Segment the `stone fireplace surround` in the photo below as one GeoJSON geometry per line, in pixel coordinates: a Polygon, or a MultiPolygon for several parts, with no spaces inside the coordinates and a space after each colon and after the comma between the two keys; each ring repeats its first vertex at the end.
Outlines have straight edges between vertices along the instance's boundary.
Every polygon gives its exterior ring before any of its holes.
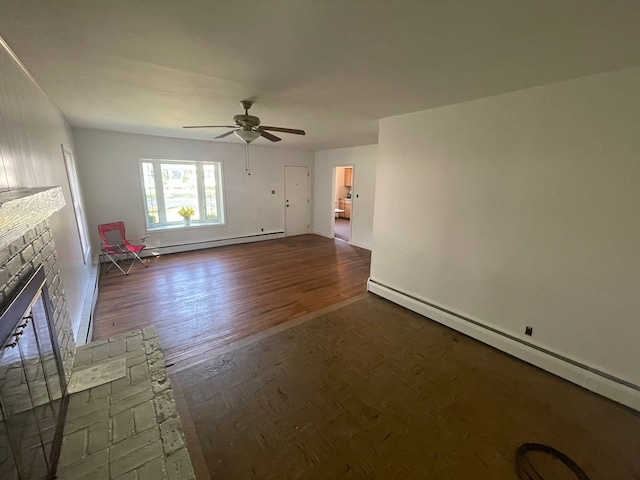
{"type": "Polygon", "coordinates": [[[57,479],[70,479],[83,478],[128,480],[195,479],[180,420],[155,331],[147,329],[101,342],[90,343],[77,349],[60,273],[54,240],[48,221],[49,217],[66,205],[60,187],[45,187],[33,189],[22,189],[0,192],[0,307],[13,296],[17,290],[42,264],[53,311],[52,315],[61,355],[66,383],[70,380],[76,358],[76,351],[80,351],[76,368],[82,368],[115,356],[127,358],[126,376],[122,379],[70,395],[57,479]],[[98,421],[94,421],[97,415],[104,415],[98,421]]]}

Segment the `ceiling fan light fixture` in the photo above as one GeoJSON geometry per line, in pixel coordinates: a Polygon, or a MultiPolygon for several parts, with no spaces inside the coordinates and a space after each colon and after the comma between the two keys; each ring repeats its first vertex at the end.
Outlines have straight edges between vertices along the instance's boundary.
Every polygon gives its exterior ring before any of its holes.
{"type": "Polygon", "coordinates": [[[247,144],[249,144],[250,143],[257,138],[261,136],[262,135],[258,132],[251,130],[238,130],[233,133],[247,144]]]}
{"type": "Polygon", "coordinates": [[[234,125],[230,126],[216,125],[207,125],[185,126],[182,128],[230,128],[233,129],[215,137],[215,140],[225,138],[233,133],[247,145],[257,138],[261,136],[272,142],[278,142],[283,139],[269,132],[272,131],[300,135],[306,135],[304,130],[270,126],[261,126],[260,118],[248,114],[248,110],[252,105],[252,101],[245,100],[241,102],[245,112],[244,114],[236,115],[233,118],[234,125]]]}

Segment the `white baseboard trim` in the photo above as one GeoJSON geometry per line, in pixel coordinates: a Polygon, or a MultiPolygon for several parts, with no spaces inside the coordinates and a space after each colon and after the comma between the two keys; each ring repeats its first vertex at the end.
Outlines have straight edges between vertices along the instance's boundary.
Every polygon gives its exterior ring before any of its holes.
{"type": "Polygon", "coordinates": [[[315,230],[311,233],[327,238],[334,238],[334,236],[332,236],[330,232],[325,232],[315,231],[315,230]]]}
{"type": "Polygon", "coordinates": [[[93,326],[93,317],[98,295],[99,276],[100,264],[97,258],[93,259],[89,257],[92,262],[90,269],[89,279],[82,310],[81,319],[76,336],[76,346],[84,345],[92,341],[93,326]]]}
{"type": "MultiPolygon", "coordinates": [[[[348,243],[351,245],[371,251],[373,246],[364,244],[350,240],[348,243]]],[[[332,239],[336,238],[329,233],[328,233],[316,231],[314,231],[313,234],[332,239]]]]}
{"type": "Polygon", "coordinates": [[[285,232],[279,231],[259,234],[213,240],[209,241],[171,245],[153,247],[149,246],[143,251],[141,256],[145,257],[154,256],[165,254],[184,252],[223,246],[263,241],[285,237],[285,232]]]}
{"type": "Polygon", "coordinates": [[[464,317],[454,315],[426,301],[387,286],[371,277],[368,282],[368,291],[473,338],[585,388],[629,407],[640,412],[640,387],[620,379],[613,378],[586,365],[581,364],[556,353],[545,351],[534,345],[515,339],[508,335],[497,331],[474,320],[465,320],[464,317]]]}
{"type": "Polygon", "coordinates": [[[367,245],[357,242],[355,242],[352,240],[348,243],[359,248],[365,249],[371,251],[372,249],[373,248],[369,245],[367,245]]]}

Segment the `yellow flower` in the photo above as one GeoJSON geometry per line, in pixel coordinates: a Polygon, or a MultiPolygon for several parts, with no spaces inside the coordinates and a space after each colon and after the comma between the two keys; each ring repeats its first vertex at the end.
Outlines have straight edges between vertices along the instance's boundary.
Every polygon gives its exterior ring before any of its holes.
{"type": "Polygon", "coordinates": [[[187,207],[183,206],[178,212],[178,214],[184,218],[186,220],[190,220],[190,219],[195,213],[194,209],[191,207],[187,207]]]}

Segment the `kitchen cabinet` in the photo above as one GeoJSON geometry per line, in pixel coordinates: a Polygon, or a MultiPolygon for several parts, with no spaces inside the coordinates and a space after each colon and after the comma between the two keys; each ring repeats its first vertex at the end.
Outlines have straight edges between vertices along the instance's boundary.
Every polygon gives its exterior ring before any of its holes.
{"type": "Polygon", "coordinates": [[[349,187],[353,186],[352,185],[352,168],[345,168],[344,173],[344,186],[349,187]]]}
{"type": "Polygon", "coordinates": [[[346,198],[340,198],[339,201],[339,207],[337,207],[341,210],[344,210],[344,212],[340,212],[339,217],[344,218],[350,219],[351,215],[352,199],[346,198]]]}

